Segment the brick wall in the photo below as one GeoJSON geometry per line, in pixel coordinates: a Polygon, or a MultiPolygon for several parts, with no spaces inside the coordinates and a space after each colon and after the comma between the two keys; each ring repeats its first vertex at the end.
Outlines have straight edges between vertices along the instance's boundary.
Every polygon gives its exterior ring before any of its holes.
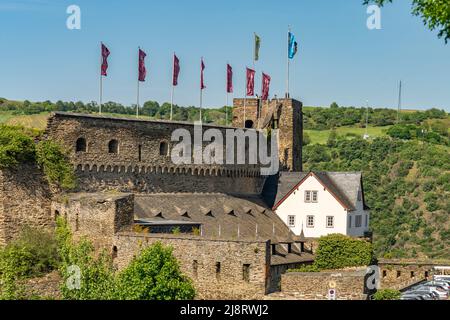
{"type": "Polygon", "coordinates": [[[114,243],[117,249],[117,256],[114,261],[119,269],[125,267],[142,248],[158,241],[173,248],[173,253],[179,262],[182,272],[192,279],[197,293],[196,299],[261,299],[267,291],[269,279],[270,252],[268,241],[231,241],[210,239],[191,236],[176,235],[158,235],[131,233],[120,233],[115,236],[114,243]],[[249,266],[248,280],[244,280],[244,264],[249,266]],[[220,273],[217,273],[218,263],[220,263],[220,273]]]}

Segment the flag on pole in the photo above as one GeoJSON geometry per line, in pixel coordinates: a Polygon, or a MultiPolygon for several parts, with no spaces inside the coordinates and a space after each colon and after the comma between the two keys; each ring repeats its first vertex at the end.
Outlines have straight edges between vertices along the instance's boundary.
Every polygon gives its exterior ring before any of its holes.
{"type": "Polygon", "coordinates": [[[227,93],[232,93],[233,91],[233,73],[232,68],[230,64],[227,64],[227,93]]]}
{"type": "Polygon", "coordinates": [[[107,74],[108,64],[107,59],[110,54],[110,52],[106,46],[102,43],[101,46],[102,63],[101,66],[101,75],[103,76],[107,76],[107,74]]]}
{"type": "Polygon", "coordinates": [[[264,73],[262,73],[262,92],[261,97],[263,101],[268,100],[270,83],[271,79],[272,78],[268,75],[264,73]]]}
{"type": "Polygon", "coordinates": [[[254,36],[255,36],[254,51],[254,61],[258,61],[259,59],[259,53],[261,41],[260,37],[255,33],[254,36]]]}
{"type": "Polygon", "coordinates": [[[204,73],[205,65],[202,57],[201,62],[201,87],[200,85],[201,90],[205,89],[206,87],[204,83],[204,73]]]}
{"type": "Polygon", "coordinates": [[[295,37],[293,33],[289,32],[288,35],[288,55],[289,59],[293,59],[298,49],[298,45],[295,39],[295,37]]]}
{"type": "Polygon", "coordinates": [[[144,83],[146,75],[145,60],[146,54],[143,50],[139,49],[139,64],[138,68],[139,74],[138,80],[144,83]]]}
{"type": "Polygon", "coordinates": [[[180,66],[178,57],[174,54],[173,69],[173,83],[172,81],[173,86],[177,86],[178,84],[178,77],[180,70],[180,66]]]}
{"type": "Polygon", "coordinates": [[[249,96],[254,96],[254,84],[255,70],[253,70],[249,68],[247,68],[246,77],[246,95],[249,96]]]}

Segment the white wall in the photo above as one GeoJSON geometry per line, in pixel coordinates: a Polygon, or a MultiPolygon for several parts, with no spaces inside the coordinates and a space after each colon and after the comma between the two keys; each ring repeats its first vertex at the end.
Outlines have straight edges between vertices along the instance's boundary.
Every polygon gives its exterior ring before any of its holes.
{"type": "Polygon", "coordinates": [[[303,226],[305,237],[309,237],[316,238],[327,234],[338,233],[353,236],[363,236],[368,229],[365,225],[364,217],[369,212],[364,212],[362,201],[359,201],[355,212],[348,213],[344,208],[335,198],[330,192],[324,190],[323,186],[314,176],[310,176],[276,209],[276,212],[284,222],[288,225],[288,215],[295,215],[295,226],[290,228],[296,235],[300,235],[303,226]],[[305,190],[318,191],[318,203],[305,203],[305,190]],[[355,222],[355,216],[361,214],[362,216],[362,224],[361,228],[354,228],[355,222]],[[307,216],[314,215],[314,228],[307,227],[307,216]],[[334,228],[328,228],[327,226],[327,216],[334,216],[334,228]],[[352,228],[348,228],[348,215],[352,216],[352,228]]]}

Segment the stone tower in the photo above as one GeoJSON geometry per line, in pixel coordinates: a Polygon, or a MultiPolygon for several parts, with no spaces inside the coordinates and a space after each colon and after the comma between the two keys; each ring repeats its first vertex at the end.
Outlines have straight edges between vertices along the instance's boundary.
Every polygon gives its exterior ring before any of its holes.
{"type": "Polygon", "coordinates": [[[302,171],[302,151],[303,129],[303,125],[302,102],[291,98],[285,99],[274,99],[264,102],[256,98],[249,98],[245,99],[237,98],[233,102],[233,127],[240,127],[260,129],[271,128],[279,128],[279,149],[280,169],[283,171],[291,171],[298,172],[302,171]]]}

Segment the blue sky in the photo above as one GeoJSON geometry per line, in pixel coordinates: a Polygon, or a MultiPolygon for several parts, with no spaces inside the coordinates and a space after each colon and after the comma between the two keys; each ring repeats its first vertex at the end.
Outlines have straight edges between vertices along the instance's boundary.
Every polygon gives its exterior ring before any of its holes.
{"type": "Polygon", "coordinates": [[[450,111],[450,47],[425,28],[419,18],[410,15],[410,1],[400,0],[382,9],[382,30],[370,30],[366,26],[367,14],[361,0],[214,0],[126,0],[0,0],[0,96],[11,99],[39,101],[48,100],[97,101],[99,88],[99,41],[106,43],[110,50],[108,77],[104,81],[104,100],[131,104],[136,102],[137,47],[141,46],[147,53],[148,80],[141,86],[141,100],[170,101],[170,91],[172,54],[175,50],[181,61],[179,85],[175,91],[175,103],[182,105],[199,105],[199,71],[200,57],[204,56],[206,66],[205,75],[207,88],[204,92],[204,106],[215,107],[225,105],[225,67],[228,60],[234,69],[234,96],[243,96],[245,65],[252,65],[253,43],[253,31],[262,38],[260,60],[257,64],[256,91],[260,92],[261,70],[272,76],[270,95],[284,96],[286,72],[286,28],[290,24],[299,44],[299,52],[291,64],[291,96],[303,101],[305,105],[328,105],[335,100],[341,105],[363,106],[368,99],[372,106],[396,107],[398,82],[401,78],[404,83],[403,107],[424,109],[436,106],[450,111]],[[81,9],[81,30],[66,29],[66,7],[76,3],[81,9]]]}

